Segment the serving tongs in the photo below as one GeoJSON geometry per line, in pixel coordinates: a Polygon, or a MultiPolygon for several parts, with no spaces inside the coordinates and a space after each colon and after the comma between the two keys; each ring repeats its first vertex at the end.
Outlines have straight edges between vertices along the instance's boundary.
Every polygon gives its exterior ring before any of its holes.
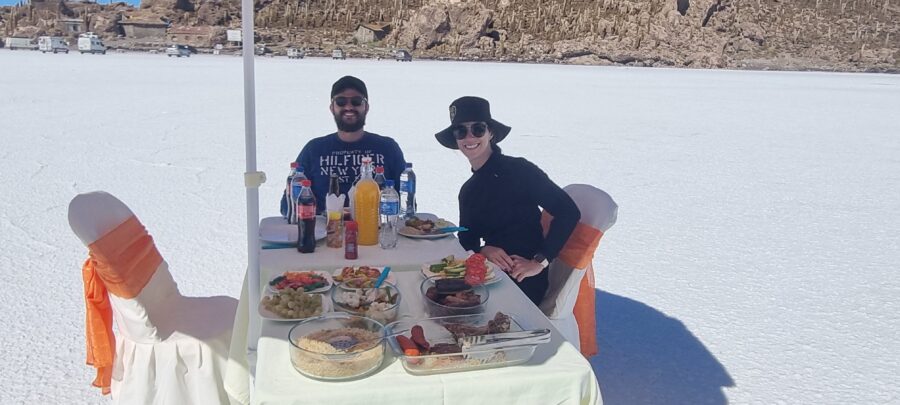
{"type": "Polygon", "coordinates": [[[492,334],[460,337],[456,340],[461,348],[463,353],[487,350],[513,346],[530,345],[534,345],[546,343],[550,342],[551,334],[549,329],[538,329],[532,330],[513,332],[508,332],[492,334]]]}

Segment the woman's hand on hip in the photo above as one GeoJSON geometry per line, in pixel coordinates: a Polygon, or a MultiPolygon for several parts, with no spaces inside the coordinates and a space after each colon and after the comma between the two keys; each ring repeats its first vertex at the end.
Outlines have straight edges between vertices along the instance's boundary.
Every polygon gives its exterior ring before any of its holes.
{"type": "Polygon", "coordinates": [[[501,248],[490,246],[484,246],[480,252],[483,255],[489,260],[501,268],[503,271],[508,272],[513,269],[515,264],[512,258],[501,248]]]}
{"type": "Polygon", "coordinates": [[[519,282],[521,282],[526,278],[539,274],[544,268],[543,264],[517,255],[512,256],[514,263],[513,270],[507,273],[519,282]]]}

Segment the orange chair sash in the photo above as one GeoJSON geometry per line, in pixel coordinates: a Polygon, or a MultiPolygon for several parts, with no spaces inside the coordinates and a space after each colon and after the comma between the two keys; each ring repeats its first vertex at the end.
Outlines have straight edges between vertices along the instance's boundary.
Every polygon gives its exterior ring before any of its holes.
{"type": "Polygon", "coordinates": [[[592,264],[588,264],[585,274],[581,281],[573,312],[579,329],[580,350],[585,357],[589,358],[599,353],[598,348],[596,330],[596,311],[595,282],[592,264]]]}
{"type": "Polygon", "coordinates": [[[88,246],[90,253],[82,268],[86,309],[86,340],[87,364],[96,368],[97,375],[92,385],[101,389],[104,395],[110,393],[113,360],[115,355],[115,338],[112,328],[112,309],[108,293],[124,298],[133,298],[138,295],[153,275],[162,261],[162,257],[156,248],[152,238],[136,217],[132,216],[108,233],[88,246]]]}
{"type": "MultiPolygon", "coordinates": [[[[600,230],[584,223],[578,223],[575,229],[560,252],[558,258],[573,269],[586,269],[585,276],[581,279],[574,309],[575,320],[578,325],[581,353],[586,357],[590,357],[598,353],[596,330],[595,284],[593,272],[592,260],[603,234],[600,230]]],[[[543,212],[541,220],[545,235],[548,230],[552,217],[549,213],[543,212]]]]}

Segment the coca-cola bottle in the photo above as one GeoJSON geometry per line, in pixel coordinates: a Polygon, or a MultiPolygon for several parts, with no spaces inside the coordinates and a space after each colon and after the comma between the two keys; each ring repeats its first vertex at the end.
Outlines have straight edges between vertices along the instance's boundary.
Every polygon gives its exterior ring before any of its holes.
{"type": "Polygon", "coordinates": [[[308,180],[304,180],[300,183],[302,187],[297,200],[297,205],[298,243],[297,248],[300,253],[310,253],[314,252],[316,243],[315,231],[316,225],[316,200],[314,195],[310,188],[311,182],[308,180]]]}
{"type": "Polygon", "coordinates": [[[375,168],[375,174],[374,179],[377,184],[378,184],[380,192],[382,189],[384,191],[386,178],[384,174],[384,166],[380,166],[375,168]]]}

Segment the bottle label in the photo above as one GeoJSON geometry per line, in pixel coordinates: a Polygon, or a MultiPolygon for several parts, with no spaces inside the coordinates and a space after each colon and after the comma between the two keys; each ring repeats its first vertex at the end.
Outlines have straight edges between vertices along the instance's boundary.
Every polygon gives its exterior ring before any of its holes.
{"type": "Polygon", "coordinates": [[[393,202],[380,202],[380,210],[382,215],[399,215],[399,204],[398,200],[393,202]]]}
{"type": "Polygon", "coordinates": [[[307,219],[311,219],[315,218],[316,205],[298,205],[298,217],[302,220],[307,219]]]}
{"type": "Polygon", "coordinates": [[[400,191],[410,193],[410,192],[414,193],[415,191],[415,183],[410,181],[404,180],[400,182],[400,191]]]}

